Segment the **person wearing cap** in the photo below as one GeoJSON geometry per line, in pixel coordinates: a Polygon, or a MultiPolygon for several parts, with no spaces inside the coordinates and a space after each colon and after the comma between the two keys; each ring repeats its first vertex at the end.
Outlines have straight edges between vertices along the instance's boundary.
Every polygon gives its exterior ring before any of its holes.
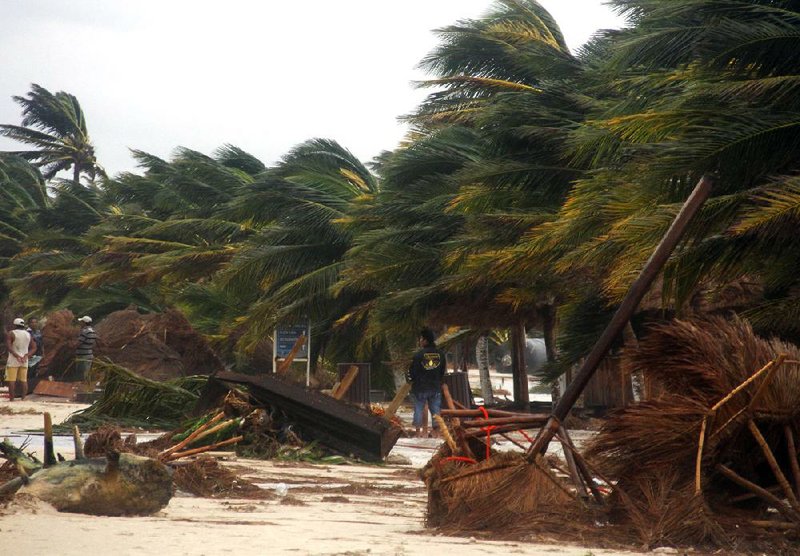
{"type": "MultiPolygon", "coordinates": [[[[417,436],[428,437],[427,424],[421,434],[420,429],[423,425],[423,418],[426,402],[432,417],[440,413],[442,397],[442,382],[446,367],[446,354],[436,346],[434,334],[430,329],[425,328],[420,332],[418,340],[419,349],[414,355],[406,377],[412,386],[411,391],[414,402],[413,424],[416,429],[417,436]]],[[[438,425],[433,418],[433,431],[435,437],[438,425]]]]}
{"type": "Polygon", "coordinates": [[[91,317],[87,316],[83,316],[78,319],[81,324],[81,331],[78,338],[78,345],[76,349],[76,372],[83,380],[88,381],[93,361],[93,349],[97,340],[97,336],[95,331],[91,325],[92,321],[91,317]]]}
{"type": "Polygon", "coordinates": [[[6,333],[6,347],[8,351],[8,355],[5,372],[5,381],[8,388],[9,401],[13,401],[16,396],[16,391],[20,389],[20,399],[24,400],[27,393],[27,380],[28,364],[30,356],[35,353],[37,348],[36,343],[26,329],[24,319],[16,318],[13,322],[14,328],[6,333]]]}

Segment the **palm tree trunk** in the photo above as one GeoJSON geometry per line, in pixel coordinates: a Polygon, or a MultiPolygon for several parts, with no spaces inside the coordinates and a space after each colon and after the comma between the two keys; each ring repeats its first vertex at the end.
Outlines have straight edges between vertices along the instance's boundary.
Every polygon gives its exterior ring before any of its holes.
{"type": "Polygon", "coordinates": [[[489,359],[489,339],[487,335],[481,335],[476,342],[476,358],[478,364],[481,388],[481,394],[484,400],[484,404],[494,404],[492,387],[490,378],[489,359]]]}
{"type": "MultiPolygon", "coordinates": [[[[555,361],[557,356],[556,343],[556,332],[557,309],[555,305],[546,305],[540,310],[543,321],[543,330],[546,354],[547,362],[551,363],[555,361]]],[[[557,404],[561,394],[558,380],[555,380],[551,388],[551,394],[553,406],[557,404]]]]}
{"type": "Polygon", "coordinates": [[[76,161],[73,165],[73,182],[76,186],[81,184],[80,183],[80,175],[82,170],[81,167],[80,163],[76,161]]]}
{"type": "Polygon", "coordinates": [[[516,405],[523,408],[528,408],[530,401],[527,372],[525,359],[526,337],[525,327],[523,323],[520,323],[511,328],[512,350],[511,348],[515,406],[516,405]]]}

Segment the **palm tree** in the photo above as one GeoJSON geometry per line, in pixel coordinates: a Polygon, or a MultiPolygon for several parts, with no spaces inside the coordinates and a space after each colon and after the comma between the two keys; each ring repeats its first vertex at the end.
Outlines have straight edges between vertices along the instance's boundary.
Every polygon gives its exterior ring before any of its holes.
{"type": "Polygon", "coordinates": [[[0,125],[0,134],[21,143],[33,146],[34,150],[22,150],[13,152],[40,168],[45,179],[52,179],[59,172],[71,169],[73,173],[72,182],[77,185],[83,173],[94,179],[97,174],[104,175],[103,169],[97,164],[94,148],[89,137],[85,116],[76,97],[63,91],[52,93],[39,85],[33,84],[27,96],[14,96],[13,99],[23,107],[23,119],[21,125],[0,125]]]}

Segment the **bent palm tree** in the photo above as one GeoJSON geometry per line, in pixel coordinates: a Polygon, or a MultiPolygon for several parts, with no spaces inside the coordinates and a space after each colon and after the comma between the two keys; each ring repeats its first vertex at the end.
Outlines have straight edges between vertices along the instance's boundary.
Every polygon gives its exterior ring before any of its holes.
{"type": "Polygon", "coordinates": [[[27,145],[32,145],[35,149],[14,151],[15,154],[31,162],[41,170],[45,179],[52,179],[58,172],[73,169],[73,183],[79,184],[81,174],[86,174],[93,179],[98,174],[104,175],[103,169],[97,164],[94,148],[89,137],[84,113],[76,97],[63,91],[53,93],[34,83],[27,97],[15,96],[14,100],[23,107],[23,119],[21,125],[0,125],[0,134],[11,139],[27,145]]]}

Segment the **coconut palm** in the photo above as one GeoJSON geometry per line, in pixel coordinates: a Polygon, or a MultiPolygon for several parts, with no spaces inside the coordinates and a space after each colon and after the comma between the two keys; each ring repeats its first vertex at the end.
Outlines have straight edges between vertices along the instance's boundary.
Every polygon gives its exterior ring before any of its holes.
{"type": "Polygon", "coordinates": [[[16,96],[12,98],[23,107],[23,119],[20,125],[0,125],[0,134],[18,142],[32,146],[33,150],[22,150],[13,152],[40,168],[45,179],[51,179],[62,171],[72,169],[72,181],[75,185],[79,184],[81,174],[86,174],[93,180],[97,174],[104,175],[104,170],[97,164],[94,148],[89,137],[85,115],[76,97],[63,91],[52,93],[39,85],[33,84],[27,96],[16,96]]]}

